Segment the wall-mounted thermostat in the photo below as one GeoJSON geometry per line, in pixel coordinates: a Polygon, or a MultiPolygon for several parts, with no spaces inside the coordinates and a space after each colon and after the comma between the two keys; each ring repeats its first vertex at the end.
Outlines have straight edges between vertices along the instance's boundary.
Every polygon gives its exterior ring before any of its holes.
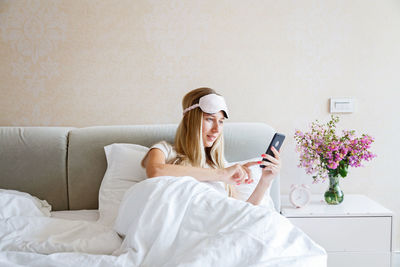
{"type": "Polygon", "coordinates": [[[353,113],[355,109],[354,104],[354,99],[350,98],[330,98],[330,113],[353,113]]]}

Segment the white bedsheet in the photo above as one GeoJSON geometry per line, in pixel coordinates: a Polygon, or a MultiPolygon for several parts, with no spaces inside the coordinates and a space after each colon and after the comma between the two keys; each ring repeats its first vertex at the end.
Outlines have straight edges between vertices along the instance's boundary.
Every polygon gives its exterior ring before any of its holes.
{"type": "Polygon", "coordinates": [[[99,218],[99,211],[97,210],[64,210],[62,211],[55,211],[51,212],[51,217],[56,218],[72,220],[89,221],[97,221],[99,218]]]}
{"type": "Polygon", "coordinates": [[[95,222],[45,217],[30,217],[16,216],[0,221],[0,266],[202,266],[326,266],[326,252],[285,218],[276,212],[226,197],[209,187],[190,177],[162,177],[149,179],[137,184],[128,190],[121,205],[115,228],[121,233],[127,235],[121,246],[121,240],[113,230],[95,222]]]}
{"type": "Polygon", "coordinates": [[[121,240],[117,233],[111,229],[95,222],[69,220],[47,217],[30,217],[16,216],[4,220],[0,220],[0,251],[17,251],[32,252],[44,254],[48,254],[60,252],[82,252],[96,254],[110,254],[121,246],[121,240]]]}

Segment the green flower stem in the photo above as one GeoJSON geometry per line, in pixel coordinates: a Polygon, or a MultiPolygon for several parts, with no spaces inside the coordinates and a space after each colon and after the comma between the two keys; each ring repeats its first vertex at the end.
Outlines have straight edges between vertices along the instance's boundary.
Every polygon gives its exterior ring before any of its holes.
{"type": "Polygon", "coordinates": [[[343,201],[344,197],[343,191],[340,189],[339,184],[339,179],[340,179],[339,175],[332,175],[330,172],[329,175],[329,187],[324,196],[327,203],[331,205],[337,205],[341,203],[343,201]]]}

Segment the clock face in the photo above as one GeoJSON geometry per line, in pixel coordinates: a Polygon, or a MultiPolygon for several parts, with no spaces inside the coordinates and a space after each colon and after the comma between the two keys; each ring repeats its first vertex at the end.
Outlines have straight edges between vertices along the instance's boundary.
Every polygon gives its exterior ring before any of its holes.
{"type": "Polygon", "coordinates": [[[296,207],[302,207],[306,205],[309,202],[310,198],[310,193],[306,188],[301,187],[293,189],[290,195],[290,200],[292,204],[296,207]]]}

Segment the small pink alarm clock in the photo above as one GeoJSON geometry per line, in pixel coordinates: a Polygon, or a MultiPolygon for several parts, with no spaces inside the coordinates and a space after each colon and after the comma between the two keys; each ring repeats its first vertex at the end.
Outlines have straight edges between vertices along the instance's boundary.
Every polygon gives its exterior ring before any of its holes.
{"type": "Polygon", "coordinates": [[[308,185],[300,184],[294,184],[291,186],[291,190],[289,194],[289,199],[291,203],[294,207],[299,208],[306,206],[310,201],[311,197],[310,187],[308,185]]]}

